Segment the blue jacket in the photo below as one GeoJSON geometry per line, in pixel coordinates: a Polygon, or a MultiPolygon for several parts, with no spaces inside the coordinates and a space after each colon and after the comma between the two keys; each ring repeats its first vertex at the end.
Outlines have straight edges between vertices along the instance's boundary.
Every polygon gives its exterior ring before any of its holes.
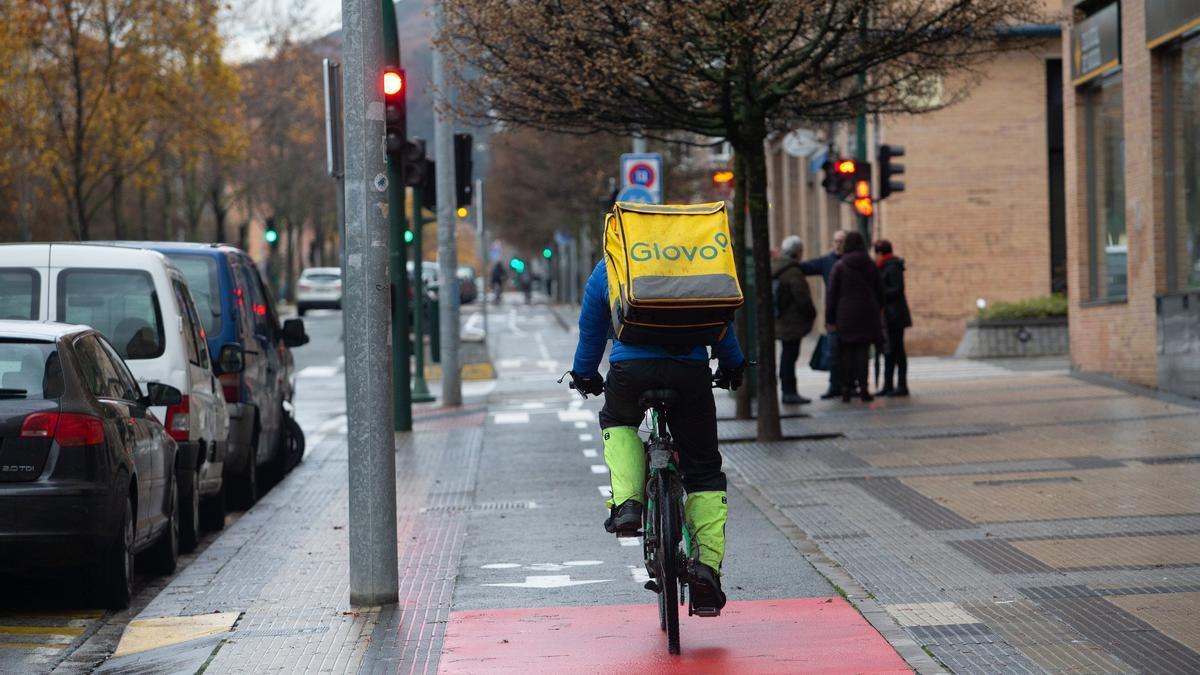
{"type": "MultiPolygon", "coordinates": [[[[605,263],[601,261],[594,269],[586,285],[579,321],[579,338],[572,371],[579,375],[586,376],[597,374],[611,331],[611,316],[608,298],[608,283],[605,263]]],[[[672,352],[662,347],[626,344],[613,338],[609,362],[639,359],[671,359],[707,362],[710,358],[706,346],[698,346],[683,354],[672,352]]],[[[744,358],[731,325],[714,349],[720,367],[728,369],[743,364],[744,358]]]]}
{"type": "Polygon", "coordinates": [[[833,267],[841,257],[833,251],[830,252],[820,257],[801,262],[800,267],[806,276],[821,275],[828,286],[833,267]]]}

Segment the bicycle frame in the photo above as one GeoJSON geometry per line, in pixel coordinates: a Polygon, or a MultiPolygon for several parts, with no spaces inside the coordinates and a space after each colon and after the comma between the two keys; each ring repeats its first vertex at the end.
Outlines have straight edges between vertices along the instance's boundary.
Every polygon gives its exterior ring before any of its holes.
{"type": "MultiPolygon", "coordinates": [[[[661,411],[652,408],[647,412],[650,420],[650,434],[646,443],[648,468],[647,473],[647,486],[651,485],[658,472],[664,470],[678,475],[678,470],[675,464],[672,440],[667,427],[665,416],[661,411]],[[655,452],[661,453],[656,457],[655,452]]],[[[685,520],[681,526],[684,557],[691,557],[691,535],[685,520]]],[[[679,503],[679,510],[682,515],[683,509],[683,504],[679,503]]],[[[647,497],[649,506],[650,493],[648,490],[647,497]]]]}

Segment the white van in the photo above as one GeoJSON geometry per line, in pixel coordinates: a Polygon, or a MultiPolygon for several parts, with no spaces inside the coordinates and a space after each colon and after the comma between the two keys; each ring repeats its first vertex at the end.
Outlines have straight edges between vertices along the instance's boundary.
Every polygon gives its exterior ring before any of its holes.
{"type": "Polygon", "coordinates": [[[139,248],[90,244],[0,244],[0,319],[44,320],[87,325],[99,331],[111,342],[140,383],[163,382],[183,392],[181,404],[151,409],[180,447],[176,467],[180,496],[180,543],[186,550],[196,546],[201,519],[214,528],[224,523],[225,512],[222,476],[229,422],[221,387],[211,368],[206,340],[184,277],[164,254],[139,248]]]}

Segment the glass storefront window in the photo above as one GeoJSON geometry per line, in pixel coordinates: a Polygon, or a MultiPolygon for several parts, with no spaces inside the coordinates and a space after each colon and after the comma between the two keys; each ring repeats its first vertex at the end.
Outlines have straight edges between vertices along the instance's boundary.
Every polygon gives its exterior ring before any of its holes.
{"type": "Polygon", "coordinates": [[[1168,291],[1200,288],[1200,36],[1196,36],[1173,49],[1164,58],[1163,126],[1164,130],[1166,245],[1168,291]]]}
{"type": "Polygon", "coordinates": [[[1085,105],[1085,142],[1087,181],[1087,210],[1089,254],[1089,300],[1125,299],[1127,284],[1127,238],[1125,217],[1124,146],[1121,75],[1117,73],[1080,91],[1085,105]]]}

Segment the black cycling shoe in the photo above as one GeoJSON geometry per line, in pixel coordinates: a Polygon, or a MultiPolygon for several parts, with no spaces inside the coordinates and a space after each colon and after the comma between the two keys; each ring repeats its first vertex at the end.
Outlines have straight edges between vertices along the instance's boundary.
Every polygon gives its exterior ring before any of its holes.
{"type": "Polygon", "coordinates": [[[720,615],[720,610],[726,605],[726,597],[721,588],[719,573],[703,563],[696,563],[690,576],[689,583],[691,590],[691,597],[692,613],[702,617],[715,617],[720,615]]]}
{"type": "Polygon", "coordinates": [[[635,500],[630,499],[615,507],[610,510],[610,515],[603,524],[607,532],[622,536],[636,536],[641,528],[643,520],[643,505],[635,500]]]}

